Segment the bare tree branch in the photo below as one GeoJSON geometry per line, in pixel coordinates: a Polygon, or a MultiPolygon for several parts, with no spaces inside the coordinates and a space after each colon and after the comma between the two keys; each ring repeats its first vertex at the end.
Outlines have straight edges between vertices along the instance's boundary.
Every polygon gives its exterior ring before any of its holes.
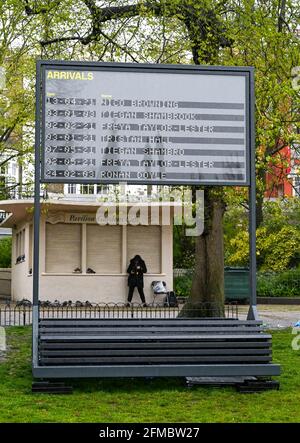
{"type": "Polygon", "coordinates": [[[286,0],[280,0],[279,2],[279,6],[278,23],[278,32],[282,32],[283,30],[283,25],[286,24],[285,16],[286,14],[286,0]]]}
{"type": "Polygon", "coordinates": [[[35,7],[34,8],[30,7],[29,2],[28,0],[24,0],[25,2],[25,11],[28,16],[32,15],[36,15],[49,13],[49,11],[60,3],[60,0],[55,0],[51,6],[47,7],[38,7],[36,4],[38,2],[35,2],[35,7]]]}
{"type": "MultiPolygon", "coordinates": [[[[170,0],[166,0],[163,2],[154,0],[142,1],[132,4],[104,7],[98,6],[95,0],[82,0],[82,2],[89,10],[92,27],[91,32],[86,36],[79,36],[59,37],[48,40],[44,40],[40,42],[43,47],[54,43],[70,41],[77,41],[85,45],[98,40],[100,36],[104,37],[106,40],[110,39],[111,43],[123,50],[132,60],[137,61],[125,48],[117,43],[103,31],[102,26],[105,23],[110,21],[142,16],[146,13],[159,17],[172,17],[177,16],[185,25],[188,31],[190,38],[194,61],[195,63],[199,63],[199,56],[201,47],[200,42],[208,39],[210,43],[203,52],[202,61],[211,61],[213,55],[217,54],[220,47],[229,46],[233,43],[226,38],[226,30],[218,16],[218,12],[211,8],[205,7],[200,12],[193,4],[184,0],[177,2],[170,0]]],[[[26,0],[25,10],[27,14],[41,14],[49,12],[49,8],[30,8],[28,0],[26,0]]],[[[222,7],[224,2],[220,1],[222,7]]],[[[58,4],[54,1],[54,6],[58,4]]]]}
{"type": "MultiPolygon", "coordinates": [[[[109,37],[101,30],[101,25],[109,21],[139,16],[143,11],[152,13],[157,16],[161,16],[162,14],[172,16],[179,12],[179,8],[175,9],[174,6],[168,13],[165,9],[166,5],[161,6],[160,2],[150,1],[141,2],[136,4],[112,7],[99,7],[94,0],[82,0],[82,1],[88,9],[91,15],[92,29],[88,36],[79,36],[59,37],[48,40],[44,40],[40,42],[43,47],[55,43],[67,41],[78,41],[85,45],[96,40],[101,35],[107,39],[109,37]]],[[[28,0],[25,0],[25,11],[27,15],[31,15],[44,14],[49,12],[49,8],[30,8],[28,0]]]]}
{"type": "Polygon", "coordinates": [[[11,155],[0,162],[0,167],[6,164],[11,160],[17,157],[18,157],[22,156],[25,152],[26,151],[22,152],[24,151],[20,151],[16,153],[11,155]]]}
{"type": "Polygon", "coordinates": [[[101,35],[109,42],[113,45],[121,49],[125,53],[136,63],[140,62],[128,51],[126,47],[122,47],[124,46],[118,44],[114,39],[110,37],[101,30],[98,30],[99,34],[101,35]]]}
{"type": "Polygon", "coordinates": [[[16,125],[16,121],[15,123],[6,129],[4,131],[1,135],[0,138],[0,142],[6,142],[8,140],[16,125]]]}
{"type": "Polygon", "coordinates": [[[103,23],[112,20],[127,17],[134,17],[140,14],[144,10],[152,13],[158,16],[162,14],[162,7],[160,3],[155,1],[147,1],[136,4],[120,6],[112,7],[102,7],[97,6],[94,0],[82,0],[89,10],[95,22],[103,23]]]}
{"type": "Polygon", "coordinates": [[[50,45],[54,43],[70,41],[78,41],[85,45],[91,42],[92,38],[92,34],[87,35],[89,36],[83,37],[78,36],[62,37],[55,38],[53,39],[40,41],[41,46],[44,47],[48,45],[50,45]]]}

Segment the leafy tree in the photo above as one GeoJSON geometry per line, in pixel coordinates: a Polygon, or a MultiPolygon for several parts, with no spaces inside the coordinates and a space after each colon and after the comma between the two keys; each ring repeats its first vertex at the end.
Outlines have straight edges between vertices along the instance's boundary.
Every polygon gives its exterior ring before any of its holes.
{"type": "MultiPolygon", "coordinates": [[[[291,267],[297,266],[300,262],[300,228],[299,217],[300,203],[298,198],[284,200],[270,201],[265,202],[263,207],[264,217],[264,221],[257,230],[257,260],[260,271],[269,271],[280,272],[291,267]]],[[[248,232],[245,228],[236,233],[227,228],[227,247],[226,264],[233,266],[247,266],[249,258],[248,232]]],[[[232,219],[226,222],[228,227],[232,226],[237,220],[236,216],[238,212],[232,211],[225,216],[228,220],[232,214],[232,219]]],[[[243,217],[240,213],[240,221],[243,217]]]]}
{"type": "MultiPolygon", "coordinates": [[[[294,68],[300,65],[300,41],[298,32],[300,20],[300,7],[299,2],[282,0],[278,1],[270,0],[260,2],[246,0],[230,2],[233,8],[229,15],[232,20],[231,37],[234,43],[231,47],[223,52],[222,59],[224,64],[245,65],[255,66],[256,120],[257,219],[257,227],[263,220],[263,201],[266,188],[266,178],[267,172],[272,176],[274,183],[278,183],[278,175],[287,179],[287,171],[290,165],[289,159],[283,157],[280,151],[286,146],[292,147],[295,157],[299,156],[299,136],[300,120],[299,116],[300,98],[299,89],[295,88],[292,79],[292,72],[294,68]]],[[[292,164],[294,159],[292,154],[292,164]]]]}
{"type": "MultiPolygon", "coordinates": [[[[291,68],[300,65],[299,40],[295,34],[299,21],[299,3],[293,0],[267,0],[263,1],[245,0],[140,0],[133,2],[124,0],[100,2],[96,0],[80,0],[75,3],[69,0],[44,0],[37,2],[33,0],[14,1],[10,0],[9,4],[19,12],[20,23],[25,19],[25,32],[34,49],[29,53],[37,55],[37,43],[41,44],[41,56],[45,58],[80,59],[141,62],[243,65],[253,65],[256,69],[257,167],[258,179],[258,224],[262,223],[262,204],[265,187],[265,172],[283,145],[297,143],[296,128],[298,122],[299,94],[291,86],[291,68]],[[19,11],[22,6],[24,15],[19,11]]],[[[192,305],[200,300],[220,305],[224,301],[223,276],[224,254],[222,221],[228,200],[234,200],[247,207],[247,193],[212,187],[205,187],[205,227],[203,235],[195,239],[195,273],[190,301],[192,305]]],[[[209,313],[215,315],[212,308],[209,313]]]]}
{"type": "MultiPolygon", "coordinates": [[[[5,168],[10,160],[16,159],[20,167],[24,161],[25,155],[33,149],[33,144],[34,88],[34,37],[35,33],[32,17],[28,17],[24,12],[24,5],[15,0],[5,0],[0,3],[0,65],[1,69],[0,76],[0,169],[5,168]]],[[[1,196],[5,198],[9,194],[11,189],[19,185],[19,183],[11,184],[1,181],[1,196]]]]}
{"type": "MultiPolygon", "coordinates": [[[[131,4],[122,1],[112,4],[108,1],[107,6],[99,6],[98,2],[91,0],[82,0],[87,9],[87,25],[82,30],[77,24],[75,32],[73,23],[69,36],[59,33],[59,28],[51,26],[51,20],[47,22],[45,29],[46,38],[41,41],[42,46],[48,51],[61,51],[61,44],[73,42],[80,43],[86,47],[86,51],[91,50],[94,57],[99,50],[103,57],[109,48],[115,61],[114,50],[118,56],[129,57],[136,62],[143,61],[143,54],[150,55],[157,54],[156,62],[174,62],[178,60],[178,50],[174,53],[172,49],[172,30],[167,22],[176,29],[176,39],[183,42],[180,49],[180,62],[186,60],[185,53],[188,48],[192,54],[192,61],[196,64],[217,63],[220,48],[228,46],[232,43],[226,38],[226,22],[221,18],[224,7],[224,1],[190,0],[142,1],[131,4]],[[162,41],[149,38],[149,28],[155,23],[159,26],[163,39],[162,41]],[[135,51],[131,51],[130,43],[140,36],[141,30],[148,36],[142,51],[140,44],[134,46],[135,51]]],[[[207,188],[205,189],[206,199],[206,214],[205,233],[200,237],[196,238],[196,259],[195,274],[190,301],[190,305],[195,305],[201,300],[212,304],[208,314],[215,315],[213,307],[224,303],[223,246],[222,219],[225,207],[223,200],[223,190],[219,188],[207,188]]],[[[66,17],[61,11],[63,2],[58,3],[46,1],[38,4],[26,1],[26,13],[30,16],[44,16],[46,20],[51,9],[52,18],[56,14],[56,21],[65,22],[66,17]]],[[[65,2],[65,7],[71,3],[65,2]]],[[[216,310],[219,314],[219,305],[216,310]]]]}

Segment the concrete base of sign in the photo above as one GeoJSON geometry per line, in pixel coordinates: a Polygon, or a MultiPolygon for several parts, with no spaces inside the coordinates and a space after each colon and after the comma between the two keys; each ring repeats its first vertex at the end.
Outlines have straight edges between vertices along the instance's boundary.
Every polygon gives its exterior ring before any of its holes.
{"type": "Polygon", "coordinates": [[[247,377],[237,376],[235,377],[186,377],[186,383],[187,387],[200,386],[207,386],[205,385],[214,386],[230,386],[238,384],[243,383],[247,380],[256,380],[256,377],[247,377]]]}

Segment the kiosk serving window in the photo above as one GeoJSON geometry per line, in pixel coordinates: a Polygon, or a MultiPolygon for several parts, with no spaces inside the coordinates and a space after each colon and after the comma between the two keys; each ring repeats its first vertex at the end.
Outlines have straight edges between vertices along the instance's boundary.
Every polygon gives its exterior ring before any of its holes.
{"type": "Polygon", "coordinates": [[[72,273],[77,268],[81,268],[81,226],[77,224],[60,223],[54,224],[46,223],[46,272],[51,273],[72,273]]]}
{"type": "Polygon", "coordinates": [[[46,223],[46,249],[45,272],[50,273],[85,274],[85,273],[108,274],[118,274],[122,273],[122,226],[103,226],[95,224],[78,223],[46,223]]]}
{"type": "Polygon", "coordinates": [[[116,274],[121,273],[121,249],[122,245],[121,226],[111,226],[91,225],[87,225],[87,268],[90,268],[97,273],[109,273],[116,274]]]}
{"type": "Polygon", "coordinates": [[[161,273],[161,226],[127,226],[127,261],[129,264],[129,260],[137,254],[141,255],[144,260],[146,264],[148,273],[158,274],[161,273]]]}

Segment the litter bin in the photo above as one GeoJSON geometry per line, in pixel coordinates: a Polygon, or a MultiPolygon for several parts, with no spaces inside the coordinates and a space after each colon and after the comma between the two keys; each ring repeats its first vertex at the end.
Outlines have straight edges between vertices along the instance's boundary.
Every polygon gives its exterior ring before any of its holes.
{"type": "Polygon", "coordinates": [[[225,301],[238,301],[242,303],[245,303],[249,301],[250,288],[249,283],[249,269],[242,267],[224,267],[225,292],[225,301]]]}

